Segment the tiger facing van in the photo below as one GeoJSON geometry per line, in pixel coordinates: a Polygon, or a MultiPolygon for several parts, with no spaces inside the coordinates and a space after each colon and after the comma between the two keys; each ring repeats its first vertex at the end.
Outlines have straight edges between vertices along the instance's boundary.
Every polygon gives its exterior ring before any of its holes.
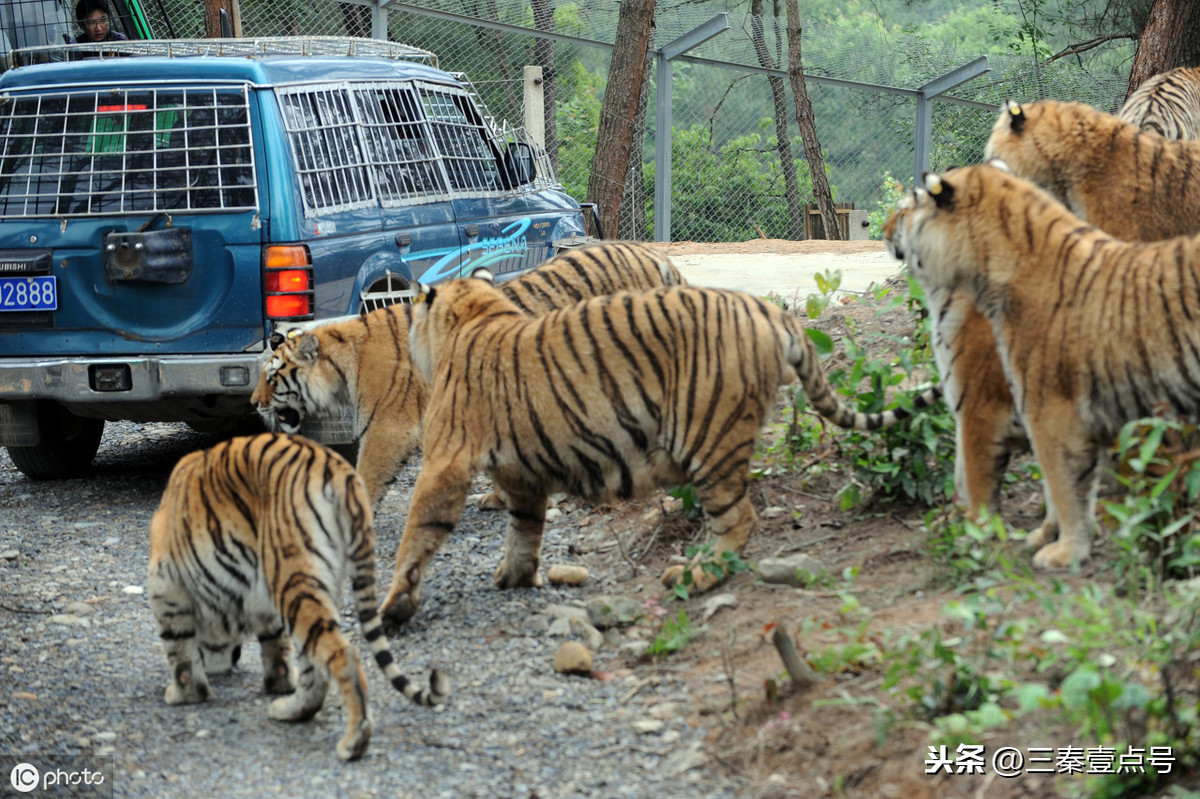
{"type": "MultiPolygon", "coordinates": [[[[281,341],[265,365],[251,399],[269,427],[291,433],[301,432],[305,417],[340,417],[353,408],[359,447],[357,466],[375,506],[419,445],[421,419],[428,403],[429,388],[424,378],[413,368],[409,353],[409,332],[413,307],[407,303],[376,310],[354,319],[320,326],[281,341]]],[[[598,245],[566,250],[535,269],[502,285],[501,291],[523,313],[538,314],[585,299],[625,289],[643,289],[686,283],[676,267],[662,252],[652,246],[635,242],[606,242],[598,245]]],[[[494,495],[486,501],[494,507],[501,503],[494,495]]]]}

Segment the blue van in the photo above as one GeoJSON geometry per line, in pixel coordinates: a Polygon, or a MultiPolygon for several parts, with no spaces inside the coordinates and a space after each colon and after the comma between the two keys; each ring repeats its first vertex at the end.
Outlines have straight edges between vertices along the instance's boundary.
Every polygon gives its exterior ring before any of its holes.
{"type": "Polygon", "coordinates": [[[416,279],[431,284],[485,264],[501,278],[518,274],[587,236],[581,207],[557,185],[543,149],[495,123],[465,79],[438,69],[432,53],[372,39],[288,39],[131,41],[17,50],[18,66],[0,75],[0,440],[19,469],[35,479],[75,475],[91,464],[105,420],[182,421],[204,430],[249,418],[258,360],[275,326],[356,313],[401,296],[416,279]]]}

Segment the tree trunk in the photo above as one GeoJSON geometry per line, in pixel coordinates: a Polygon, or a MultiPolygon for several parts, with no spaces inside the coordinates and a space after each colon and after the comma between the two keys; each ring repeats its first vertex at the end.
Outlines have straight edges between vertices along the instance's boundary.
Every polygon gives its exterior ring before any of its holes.
{"type": "MultiPolygon", "coordinates": [[[[790,139],[786,98],[786,87],[782,78],[768,74],[767,78],[772,95],[778,154],[784,183],[784,191],[791,228],[790,233],[792,239],[804,239],[804,226],[803,211],[790,139]]],[[[760,65],[765,69],[778,69],[779,65],[772,58],[767,47],[764,31],[762,13],[763,0],[752,0],[751,12],[752,37],[754,49],[760,65]]],[[[778,18],[777,2],[774,16],[778,18]]]]}
{"type": "Polygon", "coordinates": [[[1146,25],[1139,39],[1130,75],[1126,98],[1144,81],[1156,74],[1178,67],[1200,65],[1200,0],[1154,0],[1146,25]]]}
{"type": "Polygon", "coordinates": [[[624,239],[643,241],[650,232],[647,228],[646,217],[645,165],[641,150],[644,145],[649,88],[652,80],[653,59],[647,57],[634,127],[634,138],[631,145],[630,161],[627,176],[628,213],[622,215],[622,225],[617,234],[624,239]]]}
{"type": "Polygon", "coordinates": [[[802,27],[801,27],[797,0],[786,0],[788,55],[788,72],[795,99],[796,115],[811,176],[814,197],[820,211],[826,239],[840,240],[841,236],[831,192],[825,172],[823,159],[817,134],[811,102],[807,92],[802,64],[801,43],[802,27]]]}
{"type": "MultiPolygon", "coordinates": [[[[615,235],[619,225],[620,209],[632,146],[635,119],[642,86],[654,15],[655,0],[621,0],[616,38],[620,46],[614,48],[600,115],[596,151],[592,162],[587,196],[596,203],[603,229],[615,235]]],[[[658,131],[656,135],[671,135],[671,131],[658,131]]]]}
{"type": "MultiPolygon", "coordinates": [[[[544,128],[546,149],[556,174],[559,170],[557,128],[556,121],[556,55],[555,42],[549,38],[536,37],[534,47],[534,62],[542,67],[543,91],[545,98],[544,128]]],[[[534,25],[537,30],[551,32],[555,30],[553,7],[550,0],[532,0],[532,8],[534,25]]]]}

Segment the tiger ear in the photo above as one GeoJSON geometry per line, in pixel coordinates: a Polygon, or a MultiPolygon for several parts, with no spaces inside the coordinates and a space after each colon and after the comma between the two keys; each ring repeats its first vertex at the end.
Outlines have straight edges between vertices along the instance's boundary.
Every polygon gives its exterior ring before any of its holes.
{"type": "Polygon", "coordinates": [[[484,280],[493,285],[495,284],[495,279],[493,273],[485,267],[479,267],[472,271],[470,277],[484,280]]]}
{"type": "Polygon", "coordinates": [[[923,177],[926,191],[933,197],[935,203],[938,208],[949,209],[953,207],[954,195],[954,189],[952,185],[946,182],[936,173],[926,172],[923,177]]]}
{"type": "Polygon", "coordinates": [[[299,338],[295,351],[294,359],[297,363],[308,364],[315,362],[320,352],[320,343],[316,336],[302,333],[299,338]]]}
{"type": "Polygon", "coordinates": [[[413,300],[414,304],[430,304],[435,296],[435,289],[430,285],[422,283],[417,283],[417,292],[413,300]]]}
{"type": "Polygon", "coordinates": [[[276,349],[286,340],[284,335],[281,331],[275,330],[270,333],[268,340],[268,345],[271,351],[276,349]]]}
{"type": "Polygon", "coordinates": [[[1019,134],[1023,131],[1026,119],[1026,116],[1021,105],[1015,101],[1009,100],[1005,104],[1005,111],[1007,112],[1011,129],[1014,133],[1019,134]]]}

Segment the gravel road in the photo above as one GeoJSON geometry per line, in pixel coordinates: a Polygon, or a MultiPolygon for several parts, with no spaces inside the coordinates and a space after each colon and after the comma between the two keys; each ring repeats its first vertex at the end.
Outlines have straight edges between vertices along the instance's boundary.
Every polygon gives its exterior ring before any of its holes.
{"type": "MultiPolygon", "coordinates": [[[[149,522],[170,470],[180,455],[216,441],[180,425],[108,424],[93,476],[50,484],[31,482],[0,453],[0,752],[35,765],[65,754],[114,767],[110,784],[116,796],[260,796],[280,794],[349,797],[736,797],[745,787],[706,768],[704,717],[689,708],[681,673],[668,667],[625,668],[628,656],[617,649],[630,637],[623,631],[594,653],[601,679],[557,674],[551,662],[563,639],[551,631],[552,606],[579,606],[589,595],[621,593],[621,580],[594,571],[586,586],[497,591],[490,583],[502,542],[503,514],[472,510],[436,558],[419,615],[391,643],[403,672],[423,680],[432,664],[449,669],[455,691],[443,710],[416,707],[393,691],[375,667],[357,630],[352,635],[367,672],[376,732],[362,761],[342,765],[333,752],[345,722],[335,690],[313,722],[293,726],[269,720],[261,685],[257,644],[249,644],[235,673],[211,680],[215,696],[204,705],[169,707],[162,702],[167,668],[145,592],[149,522]]],[[[388,577],[416,471],[411,468],[389,494],[377,515],[379,573],[388,577]]],[[[591,510],[566,503],[563,516],[548,525],[543,564],[570,563],[591,510]]],[[[347,603],[346,627],[356,627],[347,603]]],[[[78,796],[113,795],[80,790],[78,796]]]]}

